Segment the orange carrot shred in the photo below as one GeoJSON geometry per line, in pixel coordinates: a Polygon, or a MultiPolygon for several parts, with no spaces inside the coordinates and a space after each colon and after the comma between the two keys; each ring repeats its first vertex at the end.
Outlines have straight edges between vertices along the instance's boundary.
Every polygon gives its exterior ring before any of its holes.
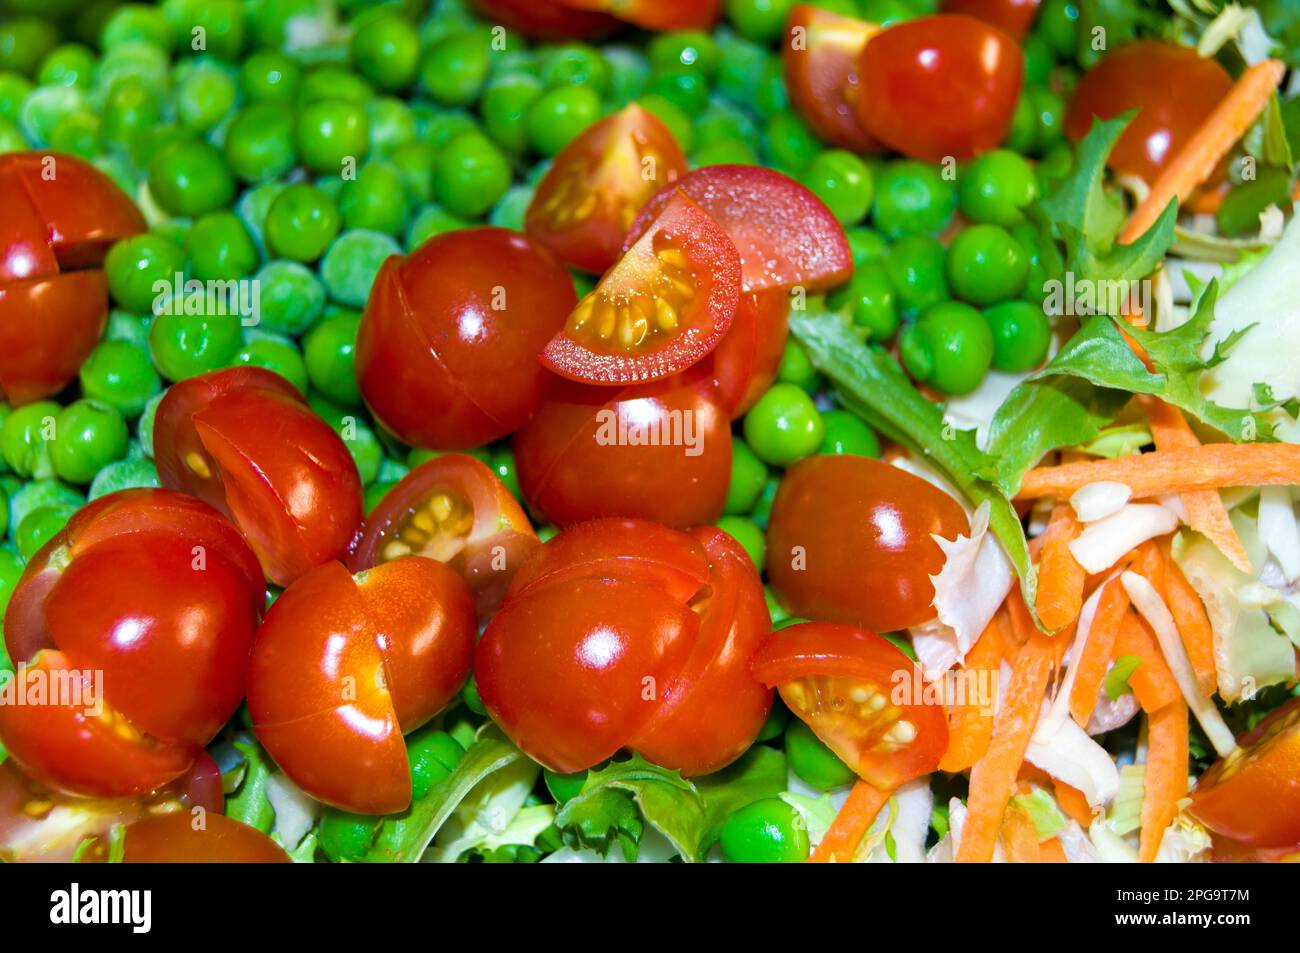
{"type": "Polygon", "coordinates": [[[1040,844],[1040,862],[1049,863],[1067,863],[1068,859],[1060,839],[1054,837],[1040,844]]]}
{"type": "Polygon", "coordinates": [[[962,668],[963,673],[974,673],[974,677],[963,674],[966,696],[959,702],[954,702],[949,721],[949,735],[948,746],[938,766],[941,770],[954,773],[969,769],[987,750],[993,729],[992,704],[981,704],[991,700],[978,697],[985,687],[995,686],[1006,636],[1002,631],[1005,625],[1003,613],[999,612],[994,617],[969,652],[962,668]]]}
{"type": "Polygon", "coordinates": [[[1086,726],[1095,706],[1111,660],[1116,639],[1130,603],[1129,594],[1117,577],[1107,584],[1101,595],[1088,635],[1079,659],[1075,660],[1076,671],[1070,697],[1070,711],[1077,724],[1086,726]]]}
{"type": "Polygon", "coordinates": [[[889,801],[892,792],[882,790],[862,780],[858,780],[824,836],[808,861],[813,863],[850,862],[855,858],[863,839],[880,811],[889,801]]]}
{"type": "Polygon", "coordinates": [[[1000,835],[1007,861],[1011,863],[1040,863],[1041,856],[1040,845],[1037,830],[1030,815],[1020,807],[1011,804],[1006,810],[1000,835]]]}
{"type": "Polygon", "coordinates": [[[1061,629],[1077,619],[1083,600],[1083,590],[1087,573],[1070,552],[1069,545],[1078,535],[1081,529],[1067,500],[1059,499],[1054,507],[1049,524],[1042,538],[1043,544],[1038,566],[1038,586],[1035,606],[1040,621],[1051,630],[1061,629]]]}
{"type": "Polygon", "coordinates": [[[1164,833],[1175,818],[1180,800],[1187,795],[1188,787],[1188,708],[1180,695],[1171,703],[1148,714],[1148,752],[1140,817],[1139,860],[1144,863],[1154,862],[1164,833]]]}
{"type": "Polygon", "coordinates": [[[1163,595],[1173,617],[1202,693],[1207,696],[1213,695],[1217,687],[1217,677],[1215,664],[1213,631],[1202,600],[1175,562],[1166,554],[1166,567],[1163,595]]]}
{"type": "Polygon", "coordinates": [[[1143,710],[1149,713],[1166,706],[1181,696],[1181,691],[1164,658],[1155,636],[1144,621],[1134,612],[1128,610],[1120,627],[1114,650],[1115,658],[1126,655],[1140,658],[1140,665],[1129,675],[1128,683],[1143,710]]]}
{"type": "Polygon", "coordinates": [[[1058,780],[1053,782],[1057,803],[1064,812],[1086,830],[1092,823],[1094,813],[1085,796],[1080,790],[1064,782],[1058,780]]]}

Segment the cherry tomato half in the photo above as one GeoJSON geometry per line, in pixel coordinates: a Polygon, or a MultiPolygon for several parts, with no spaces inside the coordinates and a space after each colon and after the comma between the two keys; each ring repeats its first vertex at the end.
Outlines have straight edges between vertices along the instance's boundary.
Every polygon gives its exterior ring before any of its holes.
{"type": "Polygon", "coordinates": [[[945,0],[942,8],[944,13],[961,14],[967,15],[997,27],[1019,41],[1023,40],[1032,26],[1037,15],[1041,0],[945,0]]]}
{"type": "Polygon", "coordinates": [[[0,195],[5,196],[4,214],[0,218],[0,399],[17,406],[58,392],[72,379],[101,336],[109,313],[107,284],[100,266],[107,248],[115,241],[144,231],[147,225],[135,205],[109,178],[84,160],[61,154],[25,152],[0,155],[0,195]]]}
{"type": "MultiPolygon", "coordinates": [[[[290,863],[292,858],[268,836],[252,826],[219,814],[196,815],[183,810],[135,821],[124,828],[121,862],[126,863],[290,863]]],[[[87,860],[101,862],[107,859],[107,844],[100,838],[89,850],[87,860]]]]}
{"type": "Polygon", "coordinates": [[[801,623],[773,632],[753,659],[752,674],[768,686],[776,686],[788,707],[862,779],[886,791],[935,770],[947,745],[948,727],[943,706],[927,702],[920,669],[896,647],[878,635],[849,626],[823,623],[801,623]]]}
{"type": "Polygon", "coordinates": [[[536,357],[563,324],[577,301],[570,276],[556,257],[538,242],[505,229],[485,227],[447,233],[431,238],[405,258],[393,256],[380,268],[357,332],[356,363],[360,390],[380,423],[408,444],[440,450],[471,449],[514,431],[538,408],[550,378],[536,357]]]}
{"type": "Polygon", "coordinates": [[[283,771],[302,789],[319,800],[357,813],[380,814],[404,810],[412,798],[411,779],[403,736],[423,724],[456,697],[468,673],[477,627],[471,594],[453,570],[437,561],[414,556],[387,562],[353,576],[337,561],[317,567],[288,588],[270,609],[255,639],[248,672],[247,699],[256,735],[283,771]]]}
{"type": "Polygon", "coordinates": [[[487,466],[466,454],[445,454],[416,466],[390,490],[366,520],[363,532],[349,559],[348,566],[354,573],[411,554],[437,559],[455,569],[475,596],[479,615],[484,620],[497,609],[516,570],[540,544],[530,521],[510,492],[487,466]]]}
{"type": "Polygon", "coordinates": [[[859,94],[858,62],[860,53],[867,40],[881,29],[875,24],[839,15],[808,4],[799,4],[792,8],[786,27],[787,34],[782,53],[786,83],[792,104],[821,138],[830,144],[860,152],[880,152],[883,148],[859,123],[852,104],[859,94]]]}
{"type": "Polygon", "coordinates": [[[572,266],[591,272],[602,273],[617,261],[626,234],[640,208],[662,187],[674,181],[687,170],[687,162],[671,132],[656,116],[635,103],[589,127],[560,153],[539,184],[525,216],[525,231],[572,266]]]}
{"type": "Polygon", "coordinates": [[[1240,746],[1201,775],[1192,794],[1191,815],[1219,835],[1254,847],[1283,847],[1300,844],[1300,699],[1293,699],[1270,714],[1253,729],[1238,739],[1240,746]]]}
{"type": "Polygon", "coordinates": [[[624,247],[629,248],[647,232],[679,188],[722,227],[735,245],[741,260],[741,289],[744,293],[799,285],[811,292],[841,284],[852,272],[852,259],[843,228],[823,202],[801,184],[776,171],[756,166],[723,164],[694,170],[654,196],[643,208],[630,228],[624,247]]]}
{"type": "Polygon", "coordinates": [[[859,59],[859,93],[855,104],[859,121],[867,132],[902,154],[929,161],[941,161],[946,157],[965,159],[999,145],[1010,127],[1023,80],[1024,56],[1014,39],[996,27],[962,14],[943,14],[895,23],[867,41],[859,59]]]}
{"type": "Polygon", "coordinates": [[[643,29],[658,31],[702,29],[710,29],[718,20],[722,6],[722,0],[560,0],[565,6],[578,10],[597,11],[609,14],[643,29]]]}
{"type": "Polygon", "coordinates": [[[340,436],[310,409],[292,384],[274,372],[258,367],[236,366],[187,379],[173,385],[157,408],[154,430],[155,459],[162,485],[196,496],[228,515],[240,528],[258,556],[269,580],[284,586],[319,564],[344,556],[360,526],[362,514],[361,482],[354,460],[340,436]]]}
{"type": "Polygon", "coordinates": [[[772,507],[768,530],[766,567],[769,582],[784,607],[799,617],[858,625],[877,631],[900,630],[934,618],[932,575],[939,574],[945,559],[932,534],[951,539],[970,530],[967,518],[958,502],[926,481],[881,461],[852,455],[819,455],[799,461],[785,472],[772,507]]]}
{"type": "Polygon", "coordinates": [[[569,380],[599,384],[622,384],[660,380],[690,367],[713,349],[733,321],[739,299],[740,263],[735,247],[721,227],[683,193],[675,193],[651,225],[571,313],[563,329],[550,340],[542,354],[542,364],[569,380]]]}
{"type": "Polygon", "coordinates": [[[568,39],[593,40],[602,38],[623,27],[619,20],[601,13],[575,9],[555,0],[473,0],[473,5],[480,17],[494,24],[499,24],[533,39],[554,41],[568,39]]]}
{"type": "Polygon", "coordinates": [[[476,653],[475,672],[479,692],[492,717],[523,750],[552,769],[570,773],[596,764],[628,746],[657,763],[690,775],[712,772],[726,765],[751,745],[766,717],[772,694],[749,675],[749,660],[770,629],[758,574],[739,544],[714,527],[702,527],[687,534],[635,520],[600,520],[563,532],[542,548],[518,574],[501,612],[490,623],[476,653]]]}
{"type": "Polygon", "coordinates": [[[0,704],[0,737],[14,760],[39,782],[68,793],[113,797],[147,792],[183,774],[240,703],[249,649],[266,592],[255,556],[233,525],[201,501],[169,491],[139,489],[109,494],[82,508],[28,563],[4,615],[6,647],[30,693],[44,685],[46,704],[0,704]]]}
{"type": "Polygon", "coordinates": [[[1191,138],[1203,118],[1231,90],[1232,78],[1214,59],[1200,56],[1194,49],[1158,40],[1142,40],[1124,45],[1105,56],[1080,80],[1065,116],[1065,131],[1072,139],[1081,140],[1093,124],[1094,118],[1109,119],[1132,109],[1139,110],[1112,150],[1108,163],[1119,172],[1137,175],[1152,184],[1169,159],[1191,138]]]}
{"type": "Polygon", "coordinates": [[[742,295],[732,325],[708,359],[719,402],[730,414],[733,420],[747,412],[776,379],[788,334],[789,297],[784,289],[773,290],[742,295]]]}
{"type": "Polygon", "coordinates": [[[516,433],[513,443],[521,489],[528,504],[558,526],[606,516],[636,516],[679,528],[716,520],[722,511],[730,479],[731,439],[728,413],[719,406],[712,385],[690,372],[666,380],[617,389],[565,382],[556,387],[533,419],[516,433]]]}

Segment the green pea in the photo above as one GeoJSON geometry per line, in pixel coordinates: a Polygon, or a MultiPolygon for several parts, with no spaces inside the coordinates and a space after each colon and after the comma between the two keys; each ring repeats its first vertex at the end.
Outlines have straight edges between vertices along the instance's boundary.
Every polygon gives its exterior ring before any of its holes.
{"type": "Polygon", "coordinates": [[[975,223],[988,223],[1010,228],[1023,220],[1023,210],[1037,198],[1037,183],[1032,166],[1020,155],[1005,149],[997,149],[983,154],[974,160],[962,179],[959,189],[961,210],[966,217],[975,223]]]}
{"type": "MultiPolygon", "coordinates": [[[[19,553],[7,548],[0,548],[0,613],[4,612],[17,585],[24,569],[24,561],[19,553]]],[[[5,656],[4,645],[0,642],[0,657],[5,656]]]]}
{"type": "Polygon", "coordinates": [[[10,490],[9,511],[9,524],[11,531],[22,523],[26,516],[37,509],[44,507],[76,510],[86,503],[85,497],[79,492],[66,484],[54,479],[37,479],[10,490]]]}
{"type": "Polygon", "coordinates": [[[694,149],[694,128],[690,117],[675,104],[658,93],[649,92],[639,98],[638,103],[667,126],[680,147],[687,153],[694,149]]]}
{"type": "Polygon", "coordinates": [[[430,204],[420,209],[413,217],[406,234],[405,245],[408,250],[416,248],[429,238],[448,232],[470,227],[473,223],[449,212],[436,204],[430,204]]]}
{"type": "Polygon", "coordinates": [[[24,479],[46,480],[54,476],[55,470],[51,455],[51,446],[57,434],[57,420],[62,408],[54,401],[37,401],[12,410],[4,420],[0,433],[0,449],[5,461],[13,472],[24,479]]]}
{"type": "Polygon", "coordinates": [[[916,234],[933,235],[943,230],[951,220],[957,205],[956,188],[931,166],[915,160],[900,160],[889,165],[876,177],[873,213],[874,224],[886,237],[893,238],[916,234]]]}
{"type": "Polygon", "coordinates": [[[237,280],[250,274],[259,264],[258,250],[242,221],[233,212],[219,211],[202,216],[191,226],[186,245],[193,276],[201,280],[224,281],[237,280]]]}
{"type": "Polygon", "coordinates": [[[392,165],[381,161],[370,161],[361,169],[355,179],[345,182],[340,193],[339,206],[346,227],[356,229],[369,229],[395,235],[401,231],[409,214],[409,206],[402,178],[392,165]]]}
{"type": "Polygon", "coordinates": [[[425,55],[421,74],[423,86],[435,101],[450,106],[469,106],[476,101],[490,70],[490,53],[489,40],[483,32],[477,29],[467,29],[449,33],[432,43],[425,55]]]}
{"type": "Polygon", "coordinates": [[[481,99],[479,107],[486,131],[496,143],[513,152],[522,152],[528,144],[527,114],[532,105],[543,95],[544,87],[540,80],[528,74],[509,74],[488,84],[481,99]]]}
{"type": "Polygon", "coordinates": [[[896,291],[898,301],[906,310],[917,311],[947,298],[948,290],[946,274],[948,251],[936,240],[926,235],[912,234],[898,239],[890,248],[885,260],[885,265],[889,279],[896,291]]]}
{"type": "MultiPolygon", "coordinates": [[[[713,80],[720,93],[733,103],[748,106],[755,102],[757,90],[771,53],[765,47],[730,33],[719,33],[718,40],[722,58],[713,80]]],[[[785,25],[783,19],[780,28],[785,25]]]]}
{"type": "Polygon", "coordinates": [[[1020,42],[1025,55],[1025,64],[1023,82],[1025,87],[1038,87],[1047,83],[1054,60],[1052,51],[1048,43],[1038,33],[1031,33],[1020,42]]]}
{"type": "Polygon", "coordinates": [[[903,0],[860,0],[860,17],[883,27],[915,17],[920,13],[903,0]]]}
{"type": "Polygon", "coordinates": [[[924,311],[916,322],[905,328],[900,337],[900,354],[909,373],[917,380],[931,385],[943,393],[956,396],[967,393],[977,388],[991,366],[993,351],[993,336],[988,324],[981,313],[968,305],[953,300],[932,305],[924,311]]]}
{"type": "Polygon", "coordinates": [[[820,153],[821,145],[815,134],[805,121],[795,113],[788,110],[780,110],[771,114],[766,124],[764,140],[768,153],[777,166],[800,172],[820,153]]]}
{"type": "Polygon", "coordinates": [[[879,232],[870,228],[858,226],[849,228],[845,230],[852,256],[856,265],[860,266],[869,262],[881,261],[888,251],[888,244],[879,232]]]}
{"type": "Polygon", "coordinates": [[[695,145],[697,149],[713,145],[734,144],[749,149],[748,143],[756,137],[757,127],[752,117],[746,112],[720,99],[715,99],[695,121],[695,145]]]}
{"type": "Polygon", "coordinates": [[[461,693],[462,702],[473,713],[482,717],[487,715],[487,710],[483,703],[472,673],[462,688],[461,693]]]}
{"type": "Polygon", "coordinates": [[[300,67],[292,59],[277,51],[269,50],[260,50],[251,54],[243,63],[240,70],[240,86],[244,96],[250,103],[272,102],[291,103],[297,99],[302,77],[300,67]]]}
{"type": "Polygon", "coordinates": [[[156,488],[161,485],[156,468],[150,459],[129,454],[126,458],[108,464],[95,475],[89,487],[88,498],[93,500],[105,495],[129,488],[151,487],[156,488]]]}
{"type": "Polygon", "coordinates": [[[88,484],[102,467],[126,455],[129,439],[127,427],[120,413],[109,405],[92,400],[84,399],[73,402],[61,412],[57,420],[55,438],[50,447],[50,455],[58,478],[74,484],[88,484]]]}
{"type": "Polygon", "coordinates": [[[837,309],[846,305],[850,308],[853,321],[856,326],[866,329],[872,341],[883,342],[892,338],[899,326],[897,295],[887,267],[883,262],[872,261],[857,266],[850,282],[842,286],[827,297],[827,302],[837,309]]]}
{"type": "Polygon", "coordinates": [[[547,788],[557,804],[563,805],[579,794],[586,782],[588,775],[586,770],[570,774],[559,774],[546,768],[544,772],[544,779],[547,788]]]}
{"type": "Polygon", "coordinates": [[[726,16],[737,32],[746,38],[768,44],[772,43],[781,35],[790,11],[794,5],[795,0],[726,0],[725,7],[726,16]]]}
{"type": "Polygon", "coordinates": [[[341,217],[335,203],[319,188],[304,183],[289,186],[279,193],[268,208],[264,225],[264,237],[269,251],[280,257],[300,262],[312,262],[321,257],[339,233],[342,225],[341,217]]]}
{"type": "Polygon", "coordinates": [[[358,163],[365,157],[369,147],[369,129],[368,118],[363,105],[339,99],[327,99],[306,104],[299,108],[296,124],[296,145],[303,164],[318,174],[340,174],[344,169],[345,162],[358,163]]]}
{"type": "Polygon", "coordinates": [[[305,75],[298,91],[298,103],[305,104],[339,101],[362,107],[376,96],[376,91],[366,80],[340,65],[326,65],[315,68],[305,75]]]}
{"type": "Polygon", "coordinates": [[[304,340],[304,352],[307,372],[311,385],[331,400],[343,406],[354,406],[360,403],[361,397],[355,371],[354,355],[360,316],[354,312],[342,312],[323,319],[312,328],[304,340]]]}
{"type": "Polygon", "coordinates": [[[728,164],[753,165],[758,164],[758,157],[746,142],[735,140],[714,142],[697,148],[691,156],[690,166],[698,168],[711,165],[728,164]]]}
{"type": "Polygon", "coordinates": [[[805,826],[794,808],[779,798],[765,798],[751,803],[733,813],[724,824],[720,837],[721,848],[727,860],[736,863],[800,863],[806,861],[811,850],[805,826]]]}
{"type": "Polygon", "coordinates": [[[119,7],[107,20],[100,37],[100,47],[106,51],[118,46],[131,43],[144,43],[168,52],[172,49],[175,38],[173,29],[160,9],[140,3],[126,3],[119,7]]]}
{"type": "Polygon", "coordinates": [[[378,816],[358,815],[327,806],[317,827],[317,843],[326,856],[335,863],[354,862],[363,858],[371,847],[383,818],[378,816]]]}
{"type": "Polygon", "coordinates": [[[228,206],[233,201],[235,193],[234,179],[220,152],[208,142],[191,139],[179,139],[165,145],[149,163],[149,190],[162,208],[174,215],[192,217],[228,206]]]}
{"type": "Polygon", "coordinates": [[[283,103],[272,101],[251,104],[238,112],[226,131],[224,154],[234,174],[244,182],[254,183],[270,181],[286,174],[297,164],[294,111],[283,103]]]}
{"type": "Polygon", "coordinates": [[[151,313],[161,291],[154,285],[163,281],[169,290],[177,274],[183,271],[185,263],[185,253],[178,244],[156,233],[145,233],[118,242],[109,251],[105,259],[105,271],[110,292],[114,300],[126,310],[137,313],[151,313]]]}
{"type": "Polygon", "coordinates": [[[1064,135],[1064,122],[1065,104],[1061,97],[1044,87],[1028,89],[1027,95],[1035,116],[1036,128],[1035,141],[1040,152],[1061,141],[1064,135]]]}
{"type": "Polygon", "coordinates": [[[390,481],[378,480],[365,488],[363,499],[364,512],[368,516],[379,505],[390,490],[396,485],[398,481],[390,481]]]}
{"type": "Polygon", "coordinates": [[[804,782],[820,790],[827,790],[849,784],[855,780],[856,775],[812,730],[806,723],[796,718],[791,720],[784,737],[786,755],[791,770],[804,782]]]}
{"type": "Polygon", "coordinates": [[[541,66],[541,80],[549,89],[567,86],[577,86],[589,88],[599,95],[604,95],[609,89],[611,81],[611,68],[598,49],[578,42],[556,46],[546,53],[541,66]]]}
{"type": "Polygon", "coordinates": [[[1045,361],[1051,340],[1051,327],[1049,319],[1041,307],[1025,301],[1006,301],[986,309],[984,314],[993,335],[994,348],[992,366],[998,370],[1011,373],[1021,373],[1036,369],[1045,361]]]}
{"type": "Polygon", "coordinates": [[[420,59],[420,41],[416,29],[403,17],[395,15],[384,15],[372,18],[359,25],[351,41],[352,61],[361,75],[380,89],[391,91],[405,90],[413,83],[419,71],[420,59]]]}
{"type": "Polygon", "coordinates": [[[739,515],[728,515],[720,518],[716,523],[717,527],[732,536],[745,550],[757,569],[761,572],[765,561],[766,545],[764,531],[751,520],[739,515]]]}
{"type": "Polygon", "coordinates": [[[260,290],[259,300],[260,326],[268,331],[295,336],[300,335],[318,319],[324,310],[326,293],[322,283],[312,271],[298,262],[279,260],[266,264],[255,276],[260,290]]]}
{"type": "Polygon", "coordinates": [[[547,157],[556,155],[593,122],[600,118],[601,108],[599,96],[595,91],[585,86],[561,86],[547,91],[537,98],[527,111],[526,126],[529,141],[536,150],[547,157]]]}
{"type": "Polygon", "coordinates": [[[426,796],[432,786],[450,776],[465,753],[465,749],[451,735],[444,731],[426,729],[411,735],[407,740],[407,754],[412,776],[413,799],[421,799],[426,796]]]}
{"type": "Polygon", "coordinates": [[[97,59],[93,50],[83,44],[71,43],[62,45],[50,51],[41,63],[36,77],[39,85],[46,86],[74,86],[87,90],[93,89],[94,83],[94,75],[97,64],[97,59]]]}
{"type": "Polygon", "coordinates": [[[742,515],[750,513],[759,497],[768,476],[766,465],[757,457],[744,440],[737,436],[732,438],[732,456],[731,477],[723,513],[730,515],[742,515]]]}
{"type": "Polygon", "coordinates": [[[1029,266],[1028,256],[1019,243],[1001,226],[984,224],[972,226],[964,230],[953,240],[948,253],[948,279],[954,294],[963,300],[982,306],[1019,296],[1025,287],[1029,266]]]}
{"type": "Polygon", "coordinates": [[[172,309],[156,316],[150,332],[150,351],[156,367],[166,380],[177,381],[228,366],[241,346],[242,332],[240,318],[209,298],[197,309],[198,313],[186,313],[184,308],[172,309]]]}
{"type": "Polygon", "coordinates": [[[293,384],[301,394],[306,394],[308,386],[308,375],[302,356],[291,339],[262,334],[252,338],[235,356],[234,363],[239,365],[261,367],[275,372],[293,384]]]}
{"type": "Polygon", "coordinates": [[[1034,33],[1045,42],[1052,52],[1059,58],[1068,58],[1074,55],[1077,37],[1079,14],[1079,6],[1076,0],[1044,0],[1041,10],[1035,24],[1034,33]]]}
{"type": "Polygon", "coordinates": [[[874,194],[874,183],[870,168],[857,156],[845,150],[833,149],[819,154],[805,170],[802,179],[803,183],[820,198],[843,225],[854,225],[861,221],[871,207],[874,194]]]}
{"type": "Polygon", "coordinates": [[[136,438],[139,443],[143,453],[149,458],[153,458],[153,429],[157,409],[167,392],[164,388],[147,401],[145,407],[136,423],[136,438]]]}
{"type": "Polygon", "coordinates": [[[83,393],[89,398],[114,408],[125,417],[135,417],[142,411],[147,401],[162,385],[146,351],[131,343],[120,340],[107,340],[96,347],[82,365],[79,375],[83,393]]]}
{"type": "Polygon", "coordinates": [[[706,77],[711,76],[717,69],[721,56],[718,45],[710,34],[697,30],[664,32],[654,35],[647,47],[647,54],[652,68],[659,69],[682,67],[696,70],[706,77]]]}
{"type": "Polygon", "coordinates": [[[783,65],[779,56],[771,55],[766,58],[758,75],[753,104],[760,114],[769,118],[777,114],[790,111],[791,105],[785,83],[783,65]]]}
{"type": "Polygon", "coordinates": [[[678,66],[657,70],[653,73],[649,87],[651,93],[659,95],[671,102],[688,115],[697,115],[707,106],[709,93],[708,81],[700,71],[678,66]]]}
{"type": "Polygon", "coordinates": [[[23,558],[29,560],[48,542],[61,531],[75,511],[71,508],[41,507],[28,514],[18,526],[14,534],[14,540],[19,552],[23,558]]]}
{"type": "Polygon", "coordinates": [[[621,45],[608,45],[603,48],[603,57],[610,68],[610,89],[606,99],[612,108],[620,109],[644,93],[650,70],[648,61],[637,48],[621,45]]]}
{"type": "Polygon", "coordinates": [[[235,106],[238,94],[236,78],[225,69],[212,65],[205,65],[191,71],[178,86],[174,95],[178,116],[183,126],[198,132],[206,132],[216,126],[235,106]]]}
{"type": "Polygon", "coordinates": [[[825,427],[820,414],[807,392],[793,384],[779,383],[768,390],[745,416],[743,428],[746,440],[760,459],[774,466],[785,466],[817,451],[825,435],[825,427]]]}
{"type": "Polygon", "coordinates": [[[489,465],[492,470],[511,493],[518,499],[522,499],[522,492],[519,484],[515,457],[511,449],[503,446],[493,451],[489,465]]]}
{"type": "Polygon", "coordinates": [[[848,454],[875,458],[879,457],[881,449],[878,438],[869,426],[853,413],[843,410],[832,410],[822,414],[826,432],[819,453],[837,455],[848,454]]]}
{"type": "Polygon", "coordinates": [[[200,28],[208,53],[228,62],[235,62],[242,50],[246,41],[245,15],[241,0],[164,0],[160,7],[170,23],[179,45],[183,47],[192,45],[200,28]]]}
{"type": "Polygon", "coordinates": [[[0,23],[0,69],[31,75],[41,60],[59,42],[59,32],[53,24],[37,17],[25,16],[15,16],[0,23]]]}
{"type": "Polygon", "coordinates": [[[465,133],[450,141],[440,152],[434,172],[434,193],[439,203],[453,213],[469,218],[480,218],[503,196],[511,184],[512,174],[508,160],[492,141],[480,133],[465,133]]]}
{"type": "Polygon", "coordinates": [[[383,263],[391,255],[400,254],[401,248],[391,236],[369,230],[355,229],[343,232],[329,248],[320,263],[321,279],[330,297],[338,303],[355,308],[364,306],[375,277],[383,263]]]}
{"type": "Polygon", "coordinates": [[[789,710],[776,698],[769,710],[767,717],[754,742],[759,743],[773,740],[781,736],[785,730],[790,717],[789,710]]]}

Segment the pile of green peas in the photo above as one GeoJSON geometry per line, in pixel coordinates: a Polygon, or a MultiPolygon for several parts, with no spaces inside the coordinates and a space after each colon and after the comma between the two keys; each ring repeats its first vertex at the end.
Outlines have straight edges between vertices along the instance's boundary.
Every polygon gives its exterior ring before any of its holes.
{"type": "MultiPolygon", "coordinates": [[[[854,278],[824,298],[873,341],[894,349],[913,378],[947,396],[971,392],[991,369],[1018,373],[1043,362],[1052,332],[1041,306],[1042,249],[1023,209],[1067,173],[1073,156],[1061,133],[1062,99],[1074,85],[1078,11],[1068,0],[1047,0],[1026,46],[1026,83],[1005,148],[948,168],[911,160],[858,155],[823,144],[790,105],[778,48],[793,0],[727,0],[716,30],[621,34],[606,44],[534,43],[474,18],[465,0],[402,4],[355,0],[165,0],[155,5],[114,0],[0,0],[0,151],[47,149],[82,156],[112,177],[142,208],[150,230],[112,247],[104,263],[112,304],[106,334],[63,395],[13,410],[0,405],[0,603],[4,606],[26,562],[86,501],[126,487],[158,485],[151,440],[154,412],[170,383],[240,363],[268,368],[289,379],[348,443],[364,483],[367,512],[412,467],[437,454],[400,445],[375,424],[361,400],[353,361],[360,311],[382,260],[444,232],[485,223],[519,229],[534,189],[553,158],[590,124],[635,100],[673,131],[692,165],[757,162],[779,169],[817,193],[846,228],[855,262],[854,278]],[[257,324],[234,321],[219,300],[162,310],[154,287],[179,275],[202,282],[257,281],[257,324]]],[[[877,434],[826,395],[824,382],[797,342],[788,343],[775,382],[734,428],[730,491],[719,523],[763,567],[767,518],[784,468],[817,453],[881,454],[877,434]]],[[[791,806],[776,798],[739,810],[723,830],[722,850],[730,860],[803,860],[809,843],[791,806]]],[[[782,746],[797,777],[823,791],[852,781],[851,771],[778,701],[759,741],[782,746]]],[[[461,729],[427,731],[409,746],[416,786],[451,770],[485,714],[471,680],[463,694],[461,729]]],[[[938,0],[821,0],[825,9],[886,24],[935,12],[938,0]]],[[[353,859],[374,834],[372,822],[332,811],[319,829],[321,847],[333,859],[353,859]]],[[[508,441],[470,451],[520,495],[508,441]]],[[[797,623],[768,593],[774,625],[797,623]]],[[[557,801],[576,781],[547,775],[557,801]]],[[[538,852],[509,851],[489,860],[534,860],[538,852]]],[[[591,288],[590,276],[573,275],[579,295],[591,288]]]]}

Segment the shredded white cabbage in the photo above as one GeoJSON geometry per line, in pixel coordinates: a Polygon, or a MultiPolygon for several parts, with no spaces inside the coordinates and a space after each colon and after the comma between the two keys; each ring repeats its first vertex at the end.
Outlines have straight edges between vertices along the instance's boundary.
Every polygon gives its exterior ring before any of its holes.
{"type": "Polygon", "coordinates": [[[1293,582],[1300,577],[1300,528],[1297,524],[1291,489],[1285,486],[1267,486],[1261,488],[1258,510],[1258,528],[1260,539],[1275,558],[1281,568],[1286,581],[1293,582]]]}
{"type": "Polygon", "coordinates": [[[1133,548],[1150,539],[1173,532],[1178,527],[1178,516],[1160,504],[1146,503],[1142,504],[1128,504],[1108,517],[1087,525],[1069,545],[1069,550],[1079,564],[1091,574],[1102,573],[1133,548]]]}
{"type": "Polygon", "coordinates": [[[275,772],[267,779],[265,794],[274,811],[273,833],[279,836],[282,845],[291,852],[313,828],[321,810],[321,804],[304,792],[282,772],[275,772]]]}
{"type": "Polygon", "coordinates": [[[1089,836],[1102,862],[1111,863],[1137,863],[1138,857],[1136,849],[1129,845],[1125,839],[1111,830],[1103,818],[1097,817],[1089,828],[1089,836]]]}
{"type": "Polygon", "coordinates": [[[1089,523],[1106,518],[1118,512],[1130,501],[1132,494],[1131,487],[1124,483],[1115,481],[1098,481],[1084,485],[1071,496],[1070,502],[1080,522],[1089,523]]]}
{"type": "Polygon", "coordinates": [[[859,859],[870,863],[920,863],[926,860],[925,842],[931,821],[934,801],[927,776],[907,783],[897,789],[887,806],[873,824],[866,840],[868,845],[859,859]],[[893,846],[893,858],[884,836],[887,831],[893,846]]]}
{"type": "Polygon", "coordinates": [[[1012,390],[1026,378],[1028,374],[1013,374],[991,370],[975,390],[967,394],[949,398],[944,409],[944,421],[960,431],[975,430],[975,445],[982,450],[986,450],[993,417],[1012,390]]]}
{"type": "MultiPolygon", "coordinates": [[[[1036,731],[1026,750],[1025,759],[1051,776],[1080,790],[1093,808],[1102,807],[1114,798],[1119,788],[1118,770],[1110,755],[1072,719],[1066,718],[1041,739],[1036,731]]],[[[1046,702],[1040,717],[1040,722],[1049,710],[1046,702]]]]}

